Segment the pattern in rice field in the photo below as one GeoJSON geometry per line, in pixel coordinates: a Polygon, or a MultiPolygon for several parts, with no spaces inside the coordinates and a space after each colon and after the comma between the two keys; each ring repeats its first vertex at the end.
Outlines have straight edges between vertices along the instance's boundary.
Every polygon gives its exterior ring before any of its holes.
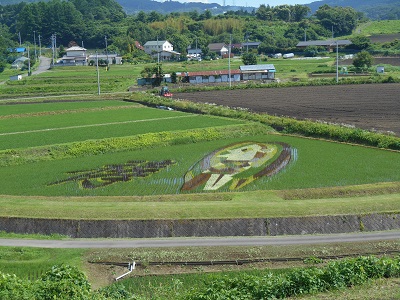
{"type": "Polygon", "coordinates": [[[70,182],[78,182],[80,187],[84,189],[93,189],[119,182],[127,182],[139,177],[146,177],[163,169],[171,165],[175,164],[175,162],[171,160],[156,161],[135,160],[122,164],[115,164],[107,165],[97,169],[78,171],[74,171],[66,173],[73,175],[66,179],[57,181],[48,185],[53,185],[70,182]]]}
{"type": "Polygon", "coordinates": [[[245,142],[231,145],[215,151],[207,155],[200,161],[191,167],[184,177],[184,184],[181,189],[183,191],[190,191],[199,189],[205,191],[210,191],[217,190],[229,184],[229,190],[237,190],[264,176],[272,176],[280,171],[288,164],[291,159],[291,148],[288,144],[282,143],[267,143],[245,142]]]}

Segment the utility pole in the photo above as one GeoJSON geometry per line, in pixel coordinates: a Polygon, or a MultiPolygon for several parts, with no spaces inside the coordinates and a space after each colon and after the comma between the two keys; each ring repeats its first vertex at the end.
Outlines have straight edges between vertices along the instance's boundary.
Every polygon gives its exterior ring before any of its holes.
{"type": "Polygon", "coordinates": [[[336,39],[336,80],[337,84],[339,80],[338,66],[338,62],[339,58],[338,53],[338,42],[336,39]]]}
{"type": "Polygon", "coordinates": [[[157,62],[159,65],[160,61],[160,57],[159,44],[158,35],[157,38],[157,62]]]}
{"type": "Polygon", "coordinates": [[[98,95],[100,95],[100,80],[99,69],[98,54],[96,50],[96,65],[97,79],[98,91],[98,95]]]}
{"type": "Polygon", "coordinates": [[[27,50],[28,58],[28,76],[31,76],[31,68],[30,64],[31,66],[30,57],[30,52],[29,45],[27,50]]]}
{"type": "Polygon", "coordinates": [[[39,57],[41,57],[41,36],[39,33],[38,37],[39,41],[39,57]]]}
{"type": "Polygon", "coordinates": [[[105,40],[106,52],[107,65],[107,69],[108,71],[109,64],[108,51],[107,36],[105,36],[105,40]]]}
{"type": "Polygon", "coordinates": [[[36,41],[36,33],[37,32],[33,31],[34,35],[34,49],[35,57],[35,61],[37,61],[37,56],[36,41]]]}
{"type": "Polygon", "coordinates": [[[21,38],[21,34],[19,31],[18,35],[19,39],[19,44],[21,48],[22,43],[21,38]]]}
{"type": "Polygon", "coordinates": [[[56,50],[56,34],[52,34],[51,38],[52,42],[52,63],[53,65],[55,64],[56,52],[55,54],[56,50]]]}
{"type": "Polygon", "coordinates": [[[246,31],[246,46],[247,44],[246,48],[246,52],[248,55],[248,45],[249,47],[248,42],[248,34],[246,31]]]}
{"type": "Polygon", "coordinates": [[[228,52],[228,68],[229,84],[230,89],[231,87],[231,63],[230,59],[231,53],[232,35],[230,35],[230,40],[228,52]]]}

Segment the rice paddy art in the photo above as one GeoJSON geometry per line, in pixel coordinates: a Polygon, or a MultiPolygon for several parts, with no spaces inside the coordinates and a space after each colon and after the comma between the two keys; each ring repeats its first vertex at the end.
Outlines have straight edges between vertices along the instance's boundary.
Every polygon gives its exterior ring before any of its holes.
{"type": "Polygon", "coordinates": [[[80,187],[84,189],[93,189],[120,182],[127,182],[139,177],[146,177],[176,163],[171,160],[156,161],[135,160],[122,164],[114,164],[106,165],[100,168],[89,170],[67,172],[71,175],[66,179],[57,181],[48,185],[53,185],[70,182],[78,182],[80,187]]]}
{"type": "Polygon", "coordinates": [[[229,186],[229,190],[238,190],[258,179],[265,176],[273,176],[283,169],[291,161],[291,149],[290,145],[283,143],[270,143],[245,142],[233,144],[215,151],[207,155],[201,160],[190,168],[184,177],[184,183],[181,189],[183,191],[203,190],[204,191],[215,191],[229,186]]]}

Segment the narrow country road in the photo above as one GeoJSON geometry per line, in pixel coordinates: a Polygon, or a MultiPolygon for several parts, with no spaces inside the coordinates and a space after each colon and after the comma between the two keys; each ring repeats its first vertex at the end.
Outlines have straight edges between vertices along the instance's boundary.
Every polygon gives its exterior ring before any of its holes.
{"type": "Polygon", "coordinates": [[[42,73],[46,71],[50,68],[51,62],[52,59],[47,57],[41,56],[39,60],[39,65],[37,69],[38,70],[33,71],[32,74],[32,75],[36,75],[42,73]]]}
{"type": "Polygon", "coordinates": [[[393,231],[358,233],[339,234],[317,235],[288,236],[270,237],[237,237],[193,238],[174,238],[152,239],[82,239],[60,240],[42,240],[20,239],[0,239],[0,246],[36,247],[45,248],[152,248],[175,247],[197,247],[220,246],[257,246],[280,245],[297,245],[327,243],[364,242],[369,241],[400,240],[400,230],[393,231]]]}

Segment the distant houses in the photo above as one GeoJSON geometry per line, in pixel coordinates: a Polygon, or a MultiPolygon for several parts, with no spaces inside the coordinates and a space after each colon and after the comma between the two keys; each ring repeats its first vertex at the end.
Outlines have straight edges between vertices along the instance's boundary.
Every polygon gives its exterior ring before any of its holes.
{"type": "Polygon", "coordinates": [[[122,57],[116,54],[95,54],[87,55],[87,49],[79,46],[73,46],[65,50],[66,54],[62,58],[57,61],[56,66],[72,66],[87,65],[91,63],[92,61],[95,66],[97,61],[104,61],[107,65],[107,60],[109,64],[122,64],[122,57]]]}

